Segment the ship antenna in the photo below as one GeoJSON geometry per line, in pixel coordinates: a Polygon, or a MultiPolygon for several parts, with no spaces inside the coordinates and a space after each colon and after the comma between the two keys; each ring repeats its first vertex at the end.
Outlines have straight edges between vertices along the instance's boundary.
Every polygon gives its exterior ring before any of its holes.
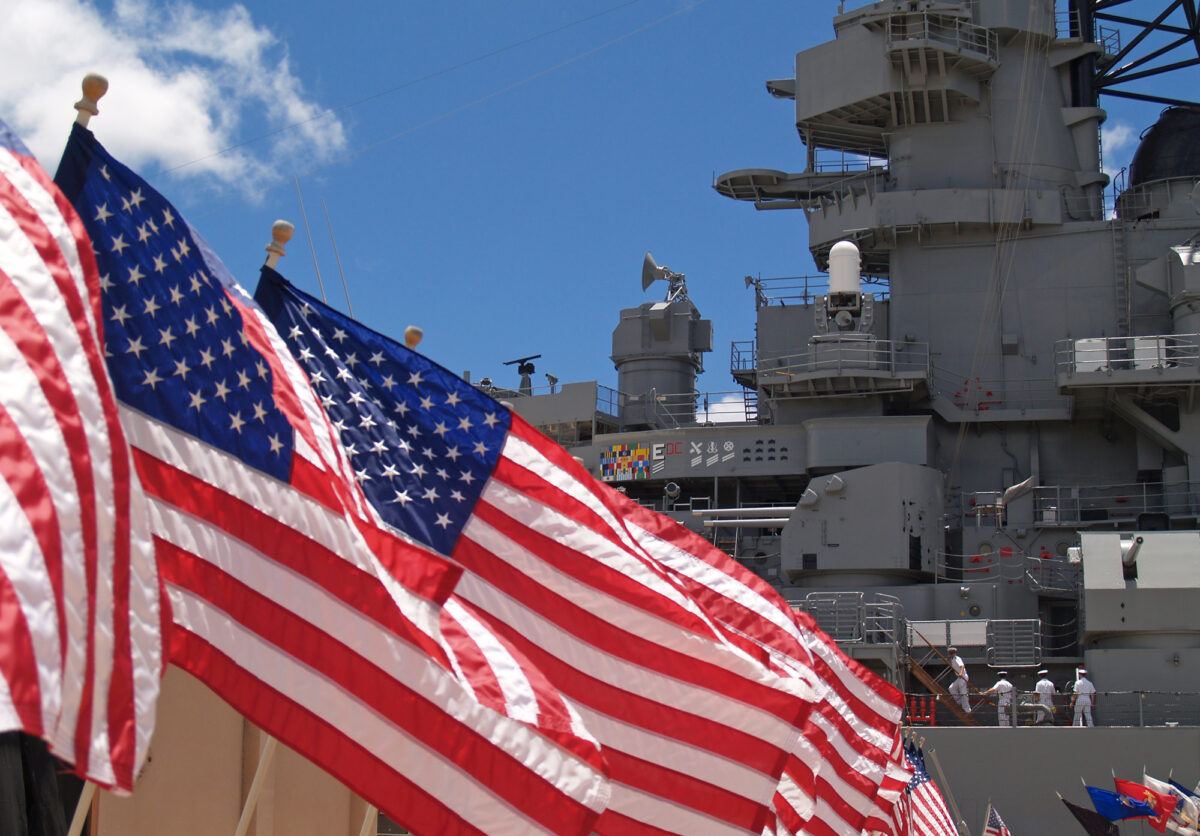
{"type": "Polygon", "coordinates": [[[295,175],[294,182],[307,239],[322,301],[329,304],[317,258],[300,184],[299,177],[295,175]]]}

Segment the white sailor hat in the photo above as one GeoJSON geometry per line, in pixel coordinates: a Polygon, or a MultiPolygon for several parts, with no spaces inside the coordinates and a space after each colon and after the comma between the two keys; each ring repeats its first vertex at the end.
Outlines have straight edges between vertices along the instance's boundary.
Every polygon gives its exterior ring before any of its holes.
{"type": "Polygon", "coordinates": [[[1086,669],[1080,667],[1077,671],[1078,674],[1082,675],[1086,675],[1087,673],[1086,669]]]}
{"type": "Polygon", "coordinates": [[[1039,676],[1045,676],[1049,674],[1048,670],[1044,669],[1042,669],[1037,672],[1039,676]]]}
{"type": "Polygon", "coordinates": [[[998,676],[1002,678],[1003,678],[1007,677],[1008,673],[1007,671],[1003,670],[1002,670],[998,672],[998,676]]]}

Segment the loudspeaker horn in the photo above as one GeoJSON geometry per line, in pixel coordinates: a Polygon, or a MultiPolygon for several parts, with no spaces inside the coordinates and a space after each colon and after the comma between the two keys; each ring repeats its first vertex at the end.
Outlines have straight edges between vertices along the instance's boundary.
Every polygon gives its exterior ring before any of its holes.
{"type": "Polygon", "coordinates": [[[656,263],[651,253],[647,251],[644,257],[642,276],[642,286],[643,290],[647,290],[654,281],[662,280],[666,279],[670,271],[656,263]]]}

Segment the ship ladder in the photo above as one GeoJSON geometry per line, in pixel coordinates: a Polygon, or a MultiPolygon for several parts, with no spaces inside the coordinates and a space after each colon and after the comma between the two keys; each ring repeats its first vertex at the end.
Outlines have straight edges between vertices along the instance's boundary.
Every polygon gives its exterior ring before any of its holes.
{"type": "Polygon", "coordinates": [[[758,394],[757,389],[753,388],[743,387],[743,400],[745,419],[748,423],[758,423],[758,394]]]}
{"type": "Polygon", "coordinates": [[[944,686],[926,671],[923,666],[910,656],[908,660],[909,669],[913,676],[936,697],[938,703],[946,707],[963,725],[978,726],[978,722],[973,715],[964,711],[944,686]]]}
{"type": "Polygon", "coordinates": [[[1125,337],[1130,333],[1132,314],[1129,281],[1129,267],[1125,237],[1125,222],[1119,216],[1110,220],[1112,236],[1112,244],[1118,336],[1125,337]]]}

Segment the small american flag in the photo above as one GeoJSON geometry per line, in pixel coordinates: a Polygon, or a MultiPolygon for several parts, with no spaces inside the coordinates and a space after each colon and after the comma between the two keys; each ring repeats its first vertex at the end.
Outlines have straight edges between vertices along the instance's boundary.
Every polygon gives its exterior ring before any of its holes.
{"type": "Polygon", "coordinates": [[[983,836],[1012,836],[1010,829],[1006,826],[996,809],[989,803],[983,832],[983,836]]]}
{"type": "Polygon", "coordinates": [[[154,723],[162,660],[158,580],[145,503],[133,467],[103,359],[104,324],[99,309],[100,281],[90,243],[74,210],[14,134],[0,121],[0,731],[17,730],[45,738],[56,755],[72,764],[79,775],[103,786],[129,792],[145,758],[154,723]]]}
{"type": "Polygon", "coordinates": [[[566,706],[526,676],[520,688],[508,687],[528,665],[477,629],[472,611],[445,603],[462,570],[366,523],[357,512],[363,495],[343,469],[347,460],[302,371],[272,326],[168,201],[101,147],[90,132],[75,126],[58,177],[83,217],[98,254],[106,355],[147,494],[160,569],[172,611],[169,659],[201,680],[252,721],[340,779],[397,821],[418,832],[589,832],[607,802],[608,784],[597,746],[566,706]],[[536,710],[520,711],[522,700],[537,700],[536,710]]]}
{"type": "Polygon", "coordinates": [[[908,822],[909,832],[915,836],[958,836],[959,832],[953,821],[940,790],[930,776],[925,765],[924,752],[918,747],[910,743],[905,750],[905,755],[913,774],[908,787],[908,822]]]}
{"type": "Polygon", "coordinates": [[[495,400],[443,368],[294,288],[266,269],[255,296],[306,371],[346,451],[347,475],[361,485],[373,517],[419,544],[449,556],[466,570],[455,592],[477,609],[495,632],[521,651],[570,699],[603,748],[613,778],[611,803],[594,828],[600,833],[652,831],[759,834],[774,818],[772,803],[785,761],[796,748],[813,695],[802,683],[788,681],[735,643],[640,545],[612,491],[592,477],[563,450],[495,400]]]}

